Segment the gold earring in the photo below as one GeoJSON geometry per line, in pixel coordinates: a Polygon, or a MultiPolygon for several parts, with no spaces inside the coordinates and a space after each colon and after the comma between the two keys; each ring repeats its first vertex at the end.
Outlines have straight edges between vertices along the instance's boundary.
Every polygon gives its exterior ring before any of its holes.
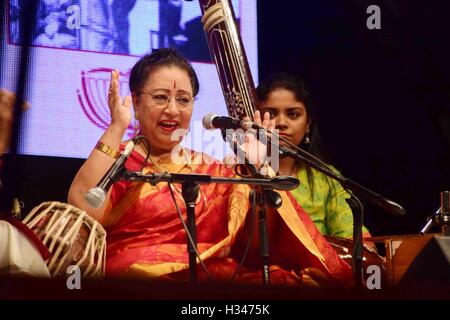
{"type": "Polygon", "coordinates": [[[137,136],[140,134],[140,127],[139,120],[136,118],[134,121],[134,127],[133,125],[134,129],[133,127],[134,131],[134,135],[137,136]]]}

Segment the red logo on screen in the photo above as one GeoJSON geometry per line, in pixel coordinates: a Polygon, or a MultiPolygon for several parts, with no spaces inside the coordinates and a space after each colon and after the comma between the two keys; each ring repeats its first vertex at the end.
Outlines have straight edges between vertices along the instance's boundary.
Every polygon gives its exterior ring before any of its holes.
{"type": "MultiPolygon", "coordinates": [[[[82,71],[81,75],[82,79],[82,89],[77,91],[78,98],[82,109],[88,120],[101,129],[106,129],[109,125],[111,120],[109,107],[108,106],[108,93],[112,68],[99,68],[86,71],[82,71]]],[[[123,97],[130,94],[128,86],[130,71],[125,73],[119,72],[120,92],[121,97],[123,97]]],[[[133,126],[130,124],[126,132],[126,134],[130,137],[134,136],[133,126]]]]}

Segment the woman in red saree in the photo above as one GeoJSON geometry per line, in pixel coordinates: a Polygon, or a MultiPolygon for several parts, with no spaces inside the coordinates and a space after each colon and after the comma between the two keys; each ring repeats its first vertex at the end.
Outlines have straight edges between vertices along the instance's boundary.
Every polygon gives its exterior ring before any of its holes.
{"type": "MultiPolygon", "coordinates": [[[[150,144],[150,159],[144,166],[144,172],[199,173],[225,177],[235,176],[233,171],[203,154],[179,147],[179,141],[172,139],[172,133],[178,129],[188,129],[192,114],[193,102],[199,88],[197,77],[189,63],[173,49],[160,49],[144,57],[133,67],[130,77],[130,89],[133,97],[127,97],[122,101],[119,95],[118,72],[112,72],[109,100],[112,122],[76,176],[69,191],[69,202],[85,210],[104,225],[107,231],[107,276],[141,277],[159,279],[187,280],[189,267],[185,232],[174,205],[168,185],[160,183],[155,186],[139,182],[116,182],[107,195],[107,201],[101,208],[93,209],[83,200],[87,190],[95,186],[112,164],[118,152],[123,146],[121,140],[131,120],[131,99],[134,105],[135,118],[139,120],[141,134],[147,138],[150,144]],[[174,150],[183,161],[173,161],[174,150]]],[[[288,192],[280,192],[284,204],[278,209],[268,211],[271,256],[270,276],[273,284],[297,284],[308,283],[312,276],[319,274],[321,279],[327,283],[347,286],[351,284],[351,267],[341,259],[317,230],[309,217],[288,192]]],[[[249,216],[249,187],[242,185],[210,184],[201,186],[195,209],[198,251],[208,270],[209,276],[199,267],[199,280],[206,280],[210,277],[217,281],[228,281],[234,275],[253,224],[249,216]]],[[[240,272],[234,279],[239,282],[261,282],[257,243],[250,251],[240,272]]],[[[125,164],[128,170],[141,170],[147,153],[141,144],[137,146],[125,164]]],[[[184,203],[177,185],[171,185],[184,219],[186,215],[184,203]]],[[[255,121],[270,129],[274,125],[267,113],[262,122],[257,112],[255,121]]]]}

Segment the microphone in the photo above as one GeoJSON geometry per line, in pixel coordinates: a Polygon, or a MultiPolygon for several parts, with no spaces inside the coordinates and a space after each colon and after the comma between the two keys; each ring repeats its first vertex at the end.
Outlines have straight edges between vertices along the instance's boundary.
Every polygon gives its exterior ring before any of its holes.
{"type": "Polygon", "coordinates": [[[112,184],[120,177],[123,172],[125,162],[133,150],[135,145],[134,141],[132,140],[127,143],[127,144],[121,154],[106,173],[97,185],[96,187],[92,188],[87,192],[85,196],[85,200],[94,208],[99,208],[105,203],[106,194],[109,190],[112,184]]]}
{"type": "Polygon", "coordinates": [[[257,124],[247,121],[240,120],[232,117],[224,116],[219,116],[213,113],[209,113],[203,117],[202,121],[204,128],[209,130],[218,129],[238,129],[240,128],[246,130],[251,128],[253,129],[257,129],[261,128],[257,124]]]}

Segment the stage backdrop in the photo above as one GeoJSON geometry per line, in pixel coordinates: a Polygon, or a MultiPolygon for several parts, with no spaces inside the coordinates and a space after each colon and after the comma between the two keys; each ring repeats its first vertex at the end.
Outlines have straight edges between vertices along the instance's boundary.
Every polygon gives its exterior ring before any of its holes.
{"type": "MultiPolygon", "coordinates": [[[[198,150],[202,149],[219,158],[224,155],[222,150],[211,148],[212,142],[222,140],[217,132],[205,132],[197,128],[203,116],[209,112],[227,114],[223,96],[215,66],[211,61],[201,21],[201,14],[198,1],[162,0],[39,0],[35,32],[33,36],[33,54],[31,82],[31,89],[27,98],[32,107],[24,114],[24,122],[19,149],[20,154],[81,158],[86,158],[110,121],[107,97],[111,69],[118,69],[120,73],[121,91],[122,96],[129,94],[128,81],[130,70],[139,57],[159,47],[175,47],[191,61],[199,77],[200,91],[195,104],[193,118],[195,131],[191,130],[194,134],[203,134],[204,139],[187,137],[185,144],[198,150]]],[[[17,72],[17,58],[21,41],[19,22],[22,0],[9,0],[1,45],[3,76],[0,80],[0,86],[14,91],[17,72]]],[[[254,79],[258,82],[256,0],[234,0],[232,2],[254,79]]],[[[124,139],[132,135],[133,129],[131,124],[124,139]]]]}

